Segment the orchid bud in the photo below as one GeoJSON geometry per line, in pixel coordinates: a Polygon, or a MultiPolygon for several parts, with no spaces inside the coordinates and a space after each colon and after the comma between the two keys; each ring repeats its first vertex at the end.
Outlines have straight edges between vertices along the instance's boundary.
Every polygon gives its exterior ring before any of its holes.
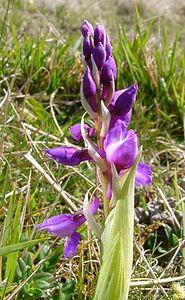
{"type": "Polygon", "coordinates": [[[94,96],[96,93],[96,86],[91,74],[91,72],[88,66],[86,69],[86,71],[83,78],[83,91],[84,95],[86,98],[94,96]]]}
{"type": "Polygon", "coordinates": [[[88,61],[90,59],[91,55],[91,54],[93,50],[92,42],[89,36],[87,36],[84,38],[83,47],[83,54],[85,57],[86,61],[88,61]]]}
{"type": "Polygon", "coordinates": [[[109,84],[109,82],[113,80],[112,76],[112,74],[115,80],[116,76],[116,65],[114,59],[110,56],[103,66],[103,67],[101,71],[101,80],[103,84],[109,84]]]}
{"type": "Polygon", "coordinates": [[[83,93],[85,97],[94,111],[96,111],[96,85],[90,71],[89,67],[87,67],[83,79],[83,85],[82,87],[83,93]]]}
{"type": "Polygon", "coordinates": [[[101,69],[104,64],[106,60],[106,52],[102,44],[102,43],[99,42],[97,46],[93,49],[93,57],[99,71],[101,69]]]}
{"type": "Polygon", "coordinates": [[[80,27],[81,31],[82,34],[84,38],[90,35],[94,36],[94,30],[92,25],[86,20],[84,20],[84,21],[81,25],[80,27]]]}
{"type": "Polygon", "coordinates": [[[138,88],[136,83],[134,82],[130,87],[124,90],[123,91],[116,100],[116,101],[112,109],[111,110],[112,114],[116,115],[116,114],[120,115],[124,115],[124,114],[128,113],[133,106],[136,100],[136,96],[138,88]]]}
{"type": "Polygon", "coordinates": [[[99,24],[98,23],[94,31],[94,45],[96,46],[99,44],[97,43],[102,43],[103,46],[105,46],[106,38],[106,34],[105,30],[103,26],[99,24]]]}

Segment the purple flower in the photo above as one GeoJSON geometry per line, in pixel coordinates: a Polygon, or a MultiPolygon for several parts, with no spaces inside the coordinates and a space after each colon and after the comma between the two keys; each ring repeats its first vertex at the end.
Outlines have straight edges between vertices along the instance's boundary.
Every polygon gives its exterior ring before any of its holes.
{"type": "Polygon", "coordinates": [[[86,149],[80,150],[76,149],[73,147],[62,146],[56,148],[48,149],[44,151],[46,155],[47,155],[58,163],[68,166],[75,166],[82,162],[87,160],[91,160],[91,158],[88,153],[86,149]]]}
{"type": "MultiPolygon", "coordinates": [[[[77,124],[76,124],[70,127],[69,130],[71,134],[74,139],[74,140],[78,141],[82,141],[83,139],[81,132],[81,124],[79,123],[77,124]]],[[[95,133],[95,128],[91,128],[86,124],[85,123],[84,127],[87,132],[89,137],[93,137],[95,133]]]]}
{"type": "MultiPolygon", "coordinates": [[[[128,168],[129,169],[133,164],[135,160],[138,153],[138,139],[136,133],[132,130],[127,131],[124,122],[118,120],[114,127],[110,129],[104,141],[104,152],[105,150],[107,160],[109,164],[113,163],[115,166],[119,176],[122,176],[128,168]]],[[[150,184],[152,180],[151,175],[151,170],[149,166],[143,163],[139,163],[136,173],[135,186],[146,185],[150,184]]],[[[112,185],[112,174],[110,173],[109,183],[107,193],[108,198],[111,198],[112,193],[111,189],[112,185]]]]}
{"type": "Polygon", "coordinates": [[[118,121],[114,127],[109,131],[105,139],[104,144],[104,149],[106,153],[107,161],[111,164],[113,162],[118,172],[125,170],[131,167],[133,164],[137,155],[138,151],[138,141],[137,136],[133,130],[126,131],[126,129],[123,122],[122,121],[118,121]]]}
{"type": "MultiPolygon", "coordinates": [[[[76,231],[86,220],[85,215],[84,217],[83,213],[81,209],[73,214],[63,214],[49,218],[42,223],[37,225],[36,226],[38,230],[46,230],[50,233],[56,236],[62,237],[66,237],[66,241],[64,247],[64,257],[67,258],[72,256],[76,251],[80,238],[80,234],[76,231]]],[[[96,214],[99,206],[99,200],[97,197],[91,202],[90,206],[90,210],[92,214],[96,214]]]]}

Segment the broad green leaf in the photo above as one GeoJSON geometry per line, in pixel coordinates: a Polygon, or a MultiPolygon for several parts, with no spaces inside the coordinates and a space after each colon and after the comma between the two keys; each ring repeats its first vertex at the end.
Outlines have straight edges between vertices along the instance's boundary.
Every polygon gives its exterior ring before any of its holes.
{"type": "Polygon", "coordinates": [[[14,252],[20,250],[22,250],[26,248],[31,247],[48,239],[46,238],[41,238],[43,239],[38,239],[24,242],[10,245],[5,246],[0,248],[0,256],[10,254],[8,253],[14,252]]]}
{"type": "Polygon", "coordinates": [[[123,186],[119,199],[116,205],[107,218],[104,231],[102,235],[103,251],[102,265],[100,271],[95,296],[95,300],[110,300],[114,299],[119,300],[128,300],[128,295],[131,275],[133,256],[133,244],[134,222],[134,190],[135,174],[138,163],[141,157],[141,152],[140,152],[132,168],[131,168],[123,186]]]}

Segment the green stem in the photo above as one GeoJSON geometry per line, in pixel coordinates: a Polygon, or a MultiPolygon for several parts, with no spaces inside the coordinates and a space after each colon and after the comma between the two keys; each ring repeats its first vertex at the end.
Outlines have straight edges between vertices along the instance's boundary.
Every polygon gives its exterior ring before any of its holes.
{"type": "Polygon", "coordinates": [[[108,180],[108,176],[107,175],[103,175],[102,173],[102,180],[103,196],[103,205],[104,211],[105,221],[108,216],[110,211],[110,209],[109,205],[110,201],[107,197],[108,180]]]}

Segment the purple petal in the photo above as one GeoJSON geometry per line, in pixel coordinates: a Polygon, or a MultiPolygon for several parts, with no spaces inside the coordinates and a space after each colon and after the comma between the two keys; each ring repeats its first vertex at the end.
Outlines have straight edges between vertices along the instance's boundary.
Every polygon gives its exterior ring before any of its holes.
{"type": "Polygon", "coordinates": [[[107,147],[111,144],[121,141],[126,137],[127,133],[126,129],[123,122],[119,120],[118,120],[115,126],[110,130],[109,131],[104,141],[104,148],[106,152],[107,147]]]}
{"type": "Polygon", "coordinates": [[[117,115],[124,115],[130,111],[134,104],[136,99],[137,90],[138,88],[136,83],[133,83],[130,87],[124,90],[123,91],[117,98],[118,99],[113,98],[112,100],[109,108],[112,114],[117,115]]]}
{"type": "Polygon", "coordinates": [[[94,43],[96,47],[98,44],[99,43],[103,43],[101,44],[105,46],[106,38],[106,34],[105,30],[103,26],[99,24],[98,23],[94,31],[94,43]]]}
{"type": "Polygon", "coordinates": [[[97,198],[96,196],[90,204],[90,210],[92,214],[96,214],[98,210],[100,203],[98,196],[97,198]]]}
{"type": "Polygon", "coordinates": [[[69,258],[75,254],[73,253],[75,253],[79,243],[80,239],[80,234],[76,232],[74,232],[71,236],[67,237],[64,245],[64,256],[65,258],[69,258]]]}
{"type": "Polygon", "coordinates": [[[113,94],[112,100],[108,108],[110,108],[108,109],[112,112],[114,108],[116,102],[118,98],[125,90],[124,88],[123,90],[121,90],[115,91],[114,96],[113,94]]]}
{"type": "Polygon", "coordinates": [[[37,230],[46,230],[50,233],[56,236],[63,237],[72,235],[76,230],[79,226],[85,222],[85,217],[79,211],[78,214],[76,213],[72,215],[68,214],[63,214],[56,216],[52,217],[48,219],[42,223],[35,226],[39,229],[37,230]]]}
{"type": "Polygon", "coordinates": [[[93,137],[95,135],[96,129],[94,128],[90,128],[88,133],[89,137],[93,137]]]}
{"type": "Polygon", "coordinates": [[[115,126],[115,125],[118,121],[122,121],[122,124],[123,122],[125,128],[127,128],[130,122],[132,113],[132,108],[129,112],[124,115],[114,115],[112,116],[110,121],[109,128],[110,129],[115,126]]]}
{"type": "Polygon", "coordinates": [[[82,34],[84,37],[85,38],[87,36],[92,35],[93,37],[94,33],[94,30],[92,25],[86,20],[84,20],[80,27],[82,34]]]}
{"type": "MultiPolygon", "coordinates": [[[[137,136],[133,130],[129,130],[126,135],[122,140],[115,142],[110,143],[106,148],[106,153],[107,159],[109,163],[113,162],[118,172],[130,168],[133,164],[137,155],[138,151],[138,143],[137,136]]],[[[115,141],[117,138],[117,136],[115,136],[115,141]]],[[[114,137],[112,137],[113,141],[114,137]]]]}
{"type": "Polygon", "coordinates": [[[101,69],[104,64],[106,60],[106,52],[102,44],[101,43],[97,43],[99,44],[93,49],[93,57],[95,62],[98,69],[99,70],[101,69]]]}
{"type": "MultiPolygon", "coordinates": [[[[79,141],[83,140],[83,138],[81,132],[81,124],[79,123],[77,124],[76,124],[70,127],[69,130],[74,140],[79,141]]],[[[88,125],[84,125],[85,130],[86,129],[90,127],[88,125]]]]}
{"type": "Polygon", "coordinates": [[[45,150],[45,154],[49,156],[50,158],[54,160],[58,163],[69,166],[75,166],[82,162],[87,160],[91,160],[91,158],[88,153],[87,150],[78,150],[72,147],[68,147],[64,146],[65,147],[59,147],[45,150]]]}
{"type": "Polygon", "coordinates": [[[111,84],[104,84],[103,87],[101,95],[101,100],[103,100],[105,102],[109,100],[109,98],[110,100],[113,92],[113,85],[111,81],[111,84]]]}
{"type": "Polygon", "coordinates": [[[151,176],[152,172],[150,167],[147,164],[143,163],[140,162],[137,168],[135,181],[135,185],[136,187],[142,185],[147,185],[151,183],[152,182],[152,178],[151,176]]]}
{"type": "MultiPolygon", "coordinates": [[[[83,139],[81,132],[81,124],[79,123],[77,124],[76,124],[70,127],[69,130],[71,134],[74,139],[74,140],[78,141],[82,141],[83,139]]],[[[86,124],[84,124],[84,127],[87,132],[89,136],[89,137],[93,137],[95,133],[95,128],[91,128],[86,124]]]]}

